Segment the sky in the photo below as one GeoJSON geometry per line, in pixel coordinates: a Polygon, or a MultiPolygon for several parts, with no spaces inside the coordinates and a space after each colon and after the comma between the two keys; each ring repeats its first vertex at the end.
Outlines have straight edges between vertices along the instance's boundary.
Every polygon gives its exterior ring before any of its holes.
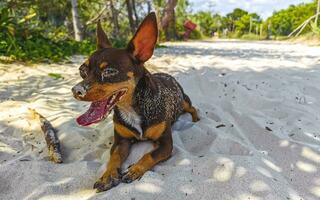
{"type": "Polygon", "coordinates": [[[289,5],[303,3],[308,3],[314,1],[312,0],[189,0],[190,4],[191,2],[192,11],[208,10],[220,13],[220,14],[224,15],[230,12],[235,8],[241,8],[247,11],[251,12],[255,12],[265,19],[272,15],[273,11],[275,11],[283,9],[288,7],[289,5]]]}

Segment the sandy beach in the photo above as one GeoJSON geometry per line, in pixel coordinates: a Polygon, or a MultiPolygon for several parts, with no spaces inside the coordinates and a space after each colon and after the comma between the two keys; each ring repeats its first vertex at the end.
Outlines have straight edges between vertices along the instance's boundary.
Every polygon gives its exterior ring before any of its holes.
{"type": "MultiPolygon", "coordinates": [[[[78,68],[85,58],[81,56],[74,56],[69,63],[61,64],[40,64],[29,66],[21,64],[0,64],[0,199],[6,200],[55,199],[80,199],[167,200],[171,199],[214,200],[261,200],[315,200],[320,199],[320,48],[280,42],[252,42],[225,40],[214,41],[165,43],[166,48],[156,49],[154,57],[147,63],[147,68],[154,72],[167,72],[177,78],[199,112],[201,121],[193,123],[189,115],[182,115],[173,127],[174,148],[172,157],[145,174],[141,179],[129,184],[122,183],[107,192],[97,193],[92,189],[95,181],[99,178],[109,157],[109,152],[113,139],[113,126],[111,114],[103,123],[85,128],[78,126],[74,119],[87,109],[88,103],[76,101],[73,97],[70,88],[80,80],[78,68]],[[59,130],[58,134],[62,147],[64,164],[55,164],[49,161],[45,141],[39,125],[29,112],[27,108],[33,108],[43,115],[59,130]]],[[[147,145],[136,145],[123,169],[150,149],[147,145]]]]}

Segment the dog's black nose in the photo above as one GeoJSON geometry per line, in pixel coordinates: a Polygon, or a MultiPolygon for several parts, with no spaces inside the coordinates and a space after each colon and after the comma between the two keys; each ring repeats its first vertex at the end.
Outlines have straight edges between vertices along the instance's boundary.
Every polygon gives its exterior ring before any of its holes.
{"type": "Polygon", "coordinates": [[[84,87],[78,84],[76,85],[72,88],[73,95],[76,97],[84,97],[86,95],[86,91],[84,87]]]}

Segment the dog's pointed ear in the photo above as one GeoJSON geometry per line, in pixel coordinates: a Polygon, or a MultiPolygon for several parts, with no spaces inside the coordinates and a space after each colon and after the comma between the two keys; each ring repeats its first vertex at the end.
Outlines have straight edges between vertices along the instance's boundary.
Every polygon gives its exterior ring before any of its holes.
{"type": "Polygon", "coordinates": [[[156,16],[154,12],[151,12],[151,13],[147,15],[139,27],[134,36],[129,43],[127,48],[130,53],[140,62],[146,62],[153,54],[154,49],[157,41],[158,35],[158,31],[157,20],[156,16]]]}
{"type": "Polygon", "coordinates": [[[103,30],[101,26],[101,24],[100,19],[97,23],[96,35],[97,39],[97,49],[110,48],[111,46],[111,44],[107,36],[103,30]]]}

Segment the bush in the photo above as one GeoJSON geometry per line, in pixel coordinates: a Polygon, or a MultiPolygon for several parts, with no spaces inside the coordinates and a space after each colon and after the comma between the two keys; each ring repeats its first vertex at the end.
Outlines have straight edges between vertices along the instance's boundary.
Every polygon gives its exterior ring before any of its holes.
{"type": "Polygon", "coordinates": [[[236,39],[241,37],[241,33],[239,32],[229,32],[227,35],[228,38],[232,38],[236,39]]]}
{"type": "Polygon", "coordinates": [[[245,34],[241,36],[241,39],[246,40],[262,40],[266,39],[266,36],[262,36],[254,34],[250,33],[252,34],[245,34]]]}
{"type": "Polygon", "coordinates": [[[78,42],[72,40],[54,41],[51,40],[38,35],[38,36],[25,39],[23,38],[14,38],[11,43],[7,41],[0,37],[0,50],[1,54],[12,59],[12,60],[23,61],[39,62],[48,61],[52,61],[57,62],[67,58],[68,57],[75,54],[88,54],[95,50],[95,45],[88,41],[78,42]]]}
{"type": "Polygon", "coordinates": [[[0,61],[29,61],[33,62],[50,61],[58,62],[74,54],[87,54],[91,52],[95,49],[95,44],[89,41],[77,42],[66,36],[66,28],[56,29],[54,33],[47,30],[50,28],[43,27],[39,27],[38,24],[32,24],[35,22],[28,22],[36,14],[31,14],[23,18],[22,20],[15,17],[5,8],[0,10],[0,52],[1,56],[0,61]],[[46,31],[51,33],[49,34],[45,34],[46,31]]]}
{"type": "Polygon", "coordinates": [[[271,39],[274,40],[281,41],[285,41],[285,40],[289,39],[288,36],[271,36],[271,39]]]}
{"type": "Polygon", "coordinates": [[[300,37],[293,38],[293,41],[300,42],[305,42],[312,45],[320,45],[320,35],[318,33],[310,32],[305,34],[298,36],[300,37]]]}
{"type": "Polygon", "coordinates": [[[123,48],[127,47],[127,45],[129,41],[127,38],[113,38],[115,39],[111,39],[112,45],[112,47],[117,48],[123,48]]]}
{"type": "Polygon", "coordinates": [[[199,39],[203,39],[204,37],[201,31],[197,29],[196,29],[192,31],[190,35],[190,39],[195,39],[195,40],[199,39]]]}
{"type": "MultiPolygon", "coordinates": [[[[50,61],[57,62],[67,58],[75,54],[80,54],[87,55],[93,52],[96,48],[95,42],[92,36],[92,40],[86,40],[79,42],[74,40],[67,27],[62,25],[56,26],[49,23],[41,23],[37,14],[32,12],[23,17],[17,17],[15,12],[5,7],[0,10],[0,61],[5,62],[20,61],[27,62],[41,62],[50,61]]],[[[128,38],[116,38],[118,39],[111,40],[114,47],[125,47],[127,44],[128,38]]]]}

